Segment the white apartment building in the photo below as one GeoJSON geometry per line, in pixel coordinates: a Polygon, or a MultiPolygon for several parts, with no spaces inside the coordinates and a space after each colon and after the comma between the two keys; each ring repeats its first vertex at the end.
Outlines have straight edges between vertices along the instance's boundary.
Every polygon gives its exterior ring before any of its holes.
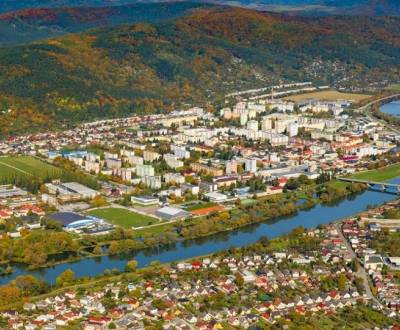
{"type": "Polygon", "coordinates": [[[273,125],[272,119],[268,117],[264,117],[262,120],[261,127],[262,131],[268,131],[272,129],[272,123],[273,125]]]}
{"type": "Polygon", "coordinates": [[[252,173],[256,173],[257,171],[257,160],[255,159],[245,159],[245,170],[248,172],[252,173]]]}
{"type": "Polygon", "coordinates": [[[254,120],[251,120],[247,122],[247,129],[249,130],[258,131],[259,125],[258,121],[254,120]]]}
{"type": "Polygon", "coordinates": [[[97,155],[92,153],[88,153],[86,156],[86,161],[93,162],[100,161],[100,156],[97,155]]]}
{"type": "Polygon", "coordinates": [[[118,154],[114,153],[106,152],[104,154],[104,158],[106,159],[110,158],[113,159],[118,158],[118,154]]]}
{"type": "Polygon", "coordinates": [[[150,165],[137,165],[136,168],[136,175],[140,177],[150,176],[154,176],[155,172],[154,167],[150,165]]]}
{"type": "Polygon", "coordinates": [[[184,166],[184,162],[178,159],[180,158],[172,154],[164,154],[164,156],[163,157],[168,166],[174,169],[179,168],[184,166]]]}
{"type": "Polygon", "coordinates": [[[133,156],[128,156],[127,158],[130,165],[135,165],[135,166],[139,165],[143,165],[144,161],[144,159],[143,158],[138,156],[132,155],[133,156]]]}
{"type": "Polygon", "coordinates": [[[117,169],[122,167],[122,163],[121,159],[115,158],[106,158],[106,164],[107,168],[112,169],[117,169]]]}
{"type": "Polygon", "coordinates": [[[120,168],[118,169],[114,169],[113,171],[113,175],[118,177],[125,181],[131,181],[132,177],[132,169],[128,168],[120,168]]]}
{"type": "Polygon", "coordinates": [[[86,172],[98,174],[100,171],[100,163],[99,163],[95,161],[90,161],[86,160],[85,162],[85,166],[84,167],[86,172]]]}
{"type": "Polygon", "coordinates": [[[173,145],[171,147],[171,151],[173,151],[174,155],[181,159],[186,159],[190,158],[190,153],[189,151],[185,149],[185,147],[173,145]]]}
{"type": "Polygon", "coordinates": [[[232,174],[237,173],[237,164],[236,160],[229,160],[231,161],[227,161],[225,165],[226,165],[225,170],[226,174],[232,174]]]}
{"type": "Polygon", "coordinates": [[[288,124],[287,128],[287,132],[290,138],[291,137],[297,136],[298,132],[298,124],[296,122],[292,122],[288,124]]]}
{"type": "Polygon", "coordinates": [[[280,100],[272,101],[272,100],[267,103],[268,105],[271,109],[275,109],[279,111],[288,112],[293,112],[294,110],[295,103],[291,102],[288,102],[280,100]]]}
{"type": "Polygon", "coordinates": [[[159,153],[151,151],[145,150],[143,153],[143,157],[144,161],[151,162],[152,162],[159,159],[162,156],[159,153]]]}
{"type": "Polygon", "coordinates": [[[270,134],[269,137],[269,141],[272,146],[277,146],[284,145],[282,146],[288,145],[289,141],[289,137],[285,135],[281,134],[270,134]]]}
{"type": "Polygon", "coordinates": [[[142,182],[148,187],[152,189],[160,189],[162,185],[161,178],[161,176],[149,176],[145,175],[147,176],[142,177],[142,182]]]}
{"type": "Polygon", "coordinates": [[[181,184],[185,182],[185,177],[182,175],[178,173],[166,173],[163,177],[165,182],[168,184],[181,184]]]}
{"type": "Polygon", "coordinates": [[[240,116],[240,123],[242,126],[246,125],[246,124],[248,120],[248,113],[242,113],[240,116]]]}

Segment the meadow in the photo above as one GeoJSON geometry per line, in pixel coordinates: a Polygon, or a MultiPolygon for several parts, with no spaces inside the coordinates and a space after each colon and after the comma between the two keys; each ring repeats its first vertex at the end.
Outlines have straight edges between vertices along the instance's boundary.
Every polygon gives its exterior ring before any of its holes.
{"type": "Polygon", "coordinates": [[[400,177],[400,163],[397,163],[392,165],[373,170],[365,171],[353,174],[351,177],[356,179],[365,180],[375,181],[380,182],[387,181],[394,178],[400,177]]]}
{"type": "Polygon", "coordinates": [[[285,97],[284,100],[290,100],[296,102],[300,102],[309,99],[317,99],[329,101],[344,100],[348,100],[356,103],[366,99],[371,96],[366,94],[344,93],[333,90],[324,90],[326,91],[321,91],[308,93],[304,93],[285,97]]]}

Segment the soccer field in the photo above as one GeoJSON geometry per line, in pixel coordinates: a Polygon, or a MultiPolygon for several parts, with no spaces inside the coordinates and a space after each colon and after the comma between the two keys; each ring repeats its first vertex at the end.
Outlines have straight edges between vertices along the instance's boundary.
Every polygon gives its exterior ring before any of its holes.
{"type": "Polygon", "coordinates": [[[11,156],[7,157],[0,157],[0,178],[12,176],[19,175],[31,176],[39,178],[44,178],[48,177],[55,178],[59,177],[61,173],[61,170],[53,166],[33,157],[29,156],[11,156]]]}
{"type": "Polygon", "coordinates": [[[142,227],[157,223],[160,221],[156,218],[144,215],[121,208],[105,208],[103,209],[99,209],[87,212],[90,215],[95,216],[103,219],[115,225],[120,226],[126,228],[138,227],[142,227]]]}

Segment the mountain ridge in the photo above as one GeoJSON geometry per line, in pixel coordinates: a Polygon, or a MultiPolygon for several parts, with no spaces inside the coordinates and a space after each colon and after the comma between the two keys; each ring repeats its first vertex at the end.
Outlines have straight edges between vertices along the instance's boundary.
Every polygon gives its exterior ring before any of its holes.
{"type": "Polygon", "coordinates": [[[173,20],[154,23],[138,23],[94,30],[86,33],[74,34],[22,46],[0,48],[0,131],[2,136],[53,127],[67,127],[74,123],[100,118],[170,111],[185,104],[207,106],[211,103],[222,101],[225,93],[250,88],[263,87],[283,81],[299,81],[310,80],[316,83],[345,88],[355,86],[362,88],[396,80],[400,75],[400,18],[341,17],[301,18],[230,7],[196,9],[187,15],[173,20]]]}
{"type": "Polygon", "coordinates": [[[181,1],[183,2],[147,3],[142,3],[119,6],[101,7],[74,7],[52,8],[36,8],[24,9],[19,11],[0,14],[0,46],[13,45],[27,43],[38,40],[61,36],[70,33],[76,33],[95,28],[125,24],[131,24],[137,22],[157,22],[175,18],[187,14],[193,9],[213,7],[213,5],[181,1]]]}
{"type": "MultiPolygon", "coordinates": [[[[216,3],[222,5],[231,5],[263,10],[305,15],[329,15],[333,14],[348,15],[379,15],[388,16],[393,15],[400,16],[400,3],[396,0],[256,0],[252,1],[246,0],[211,0],[207,2],[216,3]]],[[[169,2],[167,1],[149,0],[145,1],[141,0],[21,0],[17,1],[13,0],[3,0],[0,4],[0,13],[8,12],[31,8],[49,8],[72,7],[103,7],[144,3],[169,2]]],[[[199,1],[199,3],[204,3],[208,1],[199,1]]]]}

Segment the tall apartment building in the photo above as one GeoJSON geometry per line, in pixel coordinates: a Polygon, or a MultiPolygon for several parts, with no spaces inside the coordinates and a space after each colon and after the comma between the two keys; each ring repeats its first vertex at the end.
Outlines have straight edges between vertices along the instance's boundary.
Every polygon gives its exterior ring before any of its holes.
{"type": "Polygon", "coordinates": [[[257,160],[255,159],[245,159],[245,169],[247,172],[254,173],[257,171],[257,160]]]}
{"type": "Polygon", "coordinates": [[[168,166],[174,169],[181,167],[185,166],[184,165],[183,161],[179,160],[180,159],[176,156],[172,154],[164,154],[164,156],[163,157],[168,166]]]}
{"type": "Polygon", "coordinates": [[[161,176],[145,176],[142,178],[142,182],[148,187],[152,189],[160,189],[162,185],[161,178],[161,176]]]}
{"type": "Polygon", "coordinates": [[[151,151],[145,150],[143,153],[143,157],[144,161],[152,162],[159,159],[162,156],[159,153],[151,151]]]}
{"type": "Polygon", "coordinates": [[[150,165],[137,165],[136,168],[136,175],[140,177],[149,176],[154,176],[155,172],[154,167],[150,165]]]}

